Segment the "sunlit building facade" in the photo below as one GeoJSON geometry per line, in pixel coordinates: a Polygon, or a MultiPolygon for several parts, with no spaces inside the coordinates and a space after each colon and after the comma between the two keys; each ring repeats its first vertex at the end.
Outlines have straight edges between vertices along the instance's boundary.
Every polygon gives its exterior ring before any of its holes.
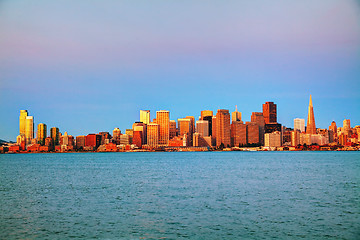
{"type": "Polygon", "coordinates": [[[170,124],[169,111],[163,110],[161,110],[156,112],[156,122],[159,126],[159,139],[158,144],[162,146],[168,146],[170,134],[169,135],[170,129],[170,124]]]}

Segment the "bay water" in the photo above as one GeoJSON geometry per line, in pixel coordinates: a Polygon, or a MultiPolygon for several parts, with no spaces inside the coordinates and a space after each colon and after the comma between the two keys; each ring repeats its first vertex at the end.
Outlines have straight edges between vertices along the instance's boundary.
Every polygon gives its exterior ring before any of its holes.
{"type": "Polygon", "coordinates": [[[360,239],[360,152],[155,152],[143,153],[73,153],[51,154],[0,154],[0,239],[214,239],[360,239]]]}

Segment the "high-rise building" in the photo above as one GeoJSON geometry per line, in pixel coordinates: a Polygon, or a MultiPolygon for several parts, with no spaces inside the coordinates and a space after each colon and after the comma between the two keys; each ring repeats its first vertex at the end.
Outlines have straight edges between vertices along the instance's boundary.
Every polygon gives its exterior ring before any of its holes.
{"type": "Polygon", "coordinates": [[[37,140],[38,144],[43,145],[45,144],[45,139],[47,136],[47,128],[46,124],[42,123],[40,123],[39,125],[38,123],[37,130],[37,140]]]}
{"type": "Polygon", "coordinates": [[[310,97],[308,111],[308,116],[307,120],[306,133],[309,134],[316,134],[316,130],[314,114],[312,99],[312,98],[311,94],[310,97]]]}
{"type": "Polygon", "coordinates": [[[300,143],[300,136],[301,132],[300,134],[297,130],[295,130],[291,132],[291,146],[298,146],[300,143]]]}
{"type": "MultiPolygon", "coordinates": [[[[216,141],[217,127],[216,116],[213,116],[211,122],[212,120],[212,125],[211,136],[215,139],[215,143],[216,141]]],[[[216,143],[215,144],[216,146],[216,143]]]]}
{"type": "Polygon", "coordinates": [[[265,102],[267,103],[263,104],[263,112],[264,120],[266,124],[273,123],[277,123],[277,105],[272,102],[265,102]]]}
{"type": "Polygon", "coordinates": [[[234,112],[232,112],[232,117],[231,115],[232,119],[232,122],[241,121],[241,112],[238,112],[237,106],[236,104],[236,108],[234,112]]]}
{"type": "Polygon", "coordinates": [[[350,134],[351,130],[350,119],[344,119],[343,123],[343,127],[342,130],[344,134],[348,136],[352,134],[350,134]]]}
{"type": "Polygon", "coordinates": [[[133,133],[133,144],[140,148],[142,147],[143,143],[143,133],[142,129],[140,130],[141,127],[140,126],[136,126],[133,133]]]}
{"type": "Polygon", "coordinates": [[[93,150],[97,149],[101,144],[101,135],[99,134],[89,134],[85,136],[85,147],[89,147],[93,150]]]}
{"type": "Polygon", "coordinates": [[[170,134],[169,139],[175,138],[174,137],[177,135],[176,122],[175,120],[170,120],[169,123],[169,129],[170,127],[169,132],[169,136],[170,134]]]}
{"type": "Polygon", "coordinates": [[[201,137],[208,137],[209,135],[209,122],[205,120],[199,120],[197,121],[196,122],[196,132],[200,134],[201,137]]]}
{"type": "Polygon", "coordinates": [[[265,138],[264,145],[266,147],[281,147],[282,143],[281,137],[282,138],[281,132],[276,131],[271,133],[266,133],[264,137],[265,138]]]}
{"type": "Polygon", "coordinates": [[[205,120],[204,117],[211,116],[209,117],[213,117],[213,111],[209,110],[204,110],[202,111],[201,112],[201,119],[199,120],[205,120]]]}
{"type": "Polygon", "coordinates": [[[191,120],[191,136],[195,131],[195,117],[191,116],[187,116],[184,118],[189,119],[191,120]]]}
{"type": "Polygon", "coordinates": [[[153,123],[149,123],[147,126],[147,145],[148,145],[152,147],[157,147],[159,145],[159,141],[160,129],[159,124],[153,123]]]}
{"type": "Polygon", "coordinates": [[[246,125],[239,121],[233,121],[231,124],[231,145],[235,147],[238,147],[242,145],[246,145],[247,143],[246,135],[247,133],[246,125]]]}
{"type": "Polygon", "coordinates": [[[294,121],[294,131],[296,131],[296,130],[301,132],[305,132],[305,119],[295,118],[294,121]]]}
{"type": "Polygon", "coordinates": [[[335,121],[332,121],[331,125],[329,127],[329,141],[332,142],[337,141],[337,126],[335,121]]]}
{"type": "Polygon", "coordinates": [[[28,115],[28,114],[27,110],[20,110],[19,125],[19,135],[24,134],[25,136],[25,129],[26,123],[25,125],[26,119],[26,118],[28,115]]]}
{"type": "Polygon", "coordinates": [[[146,124],[149,124],[150,122],[150,110],[140,110],[140,122],[142,122],[146,124]]]}
{"type": "Polygon", "coordinates": [[[258,144],[260,143],[259,132],[259,125],[257,123],[253,122],[246,122],[247,132],[247,143],[250,144],[258,144]]]}
{"type": "Polygon", "coordinates": [[[170,116],[169,111],[163,110],[161,110],[156,112],[156,123],[159,124],[159,145],[168,146],[169,142],[169,138],[170,136],[169,132],[170,126],[169,128],[170,123],[169,114],[170,116]]]}
{"type": "Polygon", "coordinates": [[[231,129],[230,124],[230,115],[229,110],[221,109],[220,108],[217,112],[216,117],[216,146],[220,146],[222,144],[226,147],[231,145],[231,141],[230,130],[231,129]]]}
{"type": "Polygon", "coordinates": [[[59,128],[53,127],[50,130],[50,136],[53,140],[53,146],[59,145],[59,141],[60,137],[59,128]]]}
{"type": "Polygon", "coordinates": [[[34,121],[33,116],[26,116],[25,123],[25,132],[26,144],[31,144],[31,142],[34,137],[34,121]]]}
{"type": "Polygon", "coordinates": [[[191,119],[185,118],[180,118],[182,119],[178,119],[178,125],[179,131],[179,135],[182,136],[185,134],[189,136],[191,135],[192,129],[191,123],[191,119]]]}
{"type": "Polygon", "coordinates": [[[265,144],[264,143],[265,126],[265,122],[264,117],[262,112],[253,112],[251,116],[251,122],[252,122],[256,123],[259,127],[259,140],[261,145],[265,144]]]}
{"type": "Polygon", "coordinates": [[[82,136],[77,136],[76,139],[76,148],[79,149],[83,149],[85,146],[85,140],[86,136],[80,135],[82,136]]]}

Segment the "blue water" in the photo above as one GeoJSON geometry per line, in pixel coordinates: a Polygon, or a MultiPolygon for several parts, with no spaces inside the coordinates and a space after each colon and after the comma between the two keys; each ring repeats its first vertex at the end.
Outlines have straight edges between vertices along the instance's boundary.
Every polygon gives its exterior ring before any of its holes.
{"type": "Polygon", "coordinates": [[[360,153],[356,152],[202,152],[200,153],[79,153],[57,154],[24,154],[0,155],[0,239],[165,239],[312,239],[360,239],[360,153]]]}

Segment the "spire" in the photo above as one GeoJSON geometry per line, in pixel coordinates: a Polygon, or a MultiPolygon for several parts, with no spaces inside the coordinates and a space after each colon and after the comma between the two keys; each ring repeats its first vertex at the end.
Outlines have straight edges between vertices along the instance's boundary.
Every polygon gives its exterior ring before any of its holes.
{"type": "Polygon", "coordinates": [[[236,104],[236,108],[235,111],[237,112],[238,111],[237,106],[236,104]]]}
{"type": "Polygon", "coordinates": [[[310,94],[310,97],[308,111],[307,125],[306,132],[308,134],[316,134],[316,130],[314,114],[313,106],[312,101],[312,97],[310,94]]]}

